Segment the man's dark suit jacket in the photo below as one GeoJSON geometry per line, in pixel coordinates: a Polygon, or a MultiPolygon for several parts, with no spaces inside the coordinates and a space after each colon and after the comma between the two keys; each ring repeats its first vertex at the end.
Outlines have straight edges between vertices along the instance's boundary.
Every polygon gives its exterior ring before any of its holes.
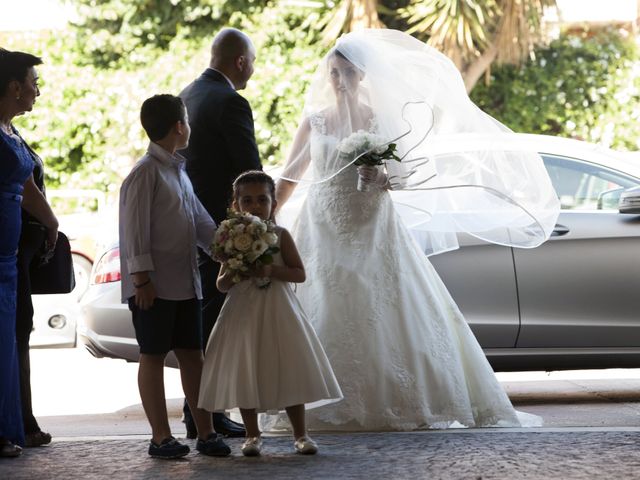
{"type": "Polygon", "coordinates": [[[249,103],[230,86],[228,81],[218,72],[209,68],[199,77],[181,92],[180,96],[186,104],[190,125],[192,130],[188,148],[180,152],[186,159],[186,171],[192,182],[196,194],[208,212],[218,224],[226,218],[226,210],[230,204],[233,180],[244,171],[261,168],[255,137],[252,112],[249,103]]]}

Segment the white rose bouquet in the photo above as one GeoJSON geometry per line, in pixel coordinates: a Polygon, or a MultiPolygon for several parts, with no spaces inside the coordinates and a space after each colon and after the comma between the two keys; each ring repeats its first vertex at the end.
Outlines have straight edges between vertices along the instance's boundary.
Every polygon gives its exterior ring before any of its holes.
{"type": "MultiPolygon", "coordinates": [[[[370,132],[362,130],[358,130],[342,140],[337,147],[340,154],[351,159],[358,157],[353,164],[357,166],[363,165],[370,166],[380,166],[387,160],[402,161],[396,154],[396,143],[386,143],[380,136],[370,132]]],[[[359,177],[357,187],[358,191],[368,191],[368,186],[362,182],[359,177]]]]}
{"type": "MultiPolygon", "coordinates": [[[[234,273],[233,282],[238,283],[243,280],[243,276],[256,266],[267,265],[273,263],[273,254],[278,253],[280,249],[276,246],[279,238],[275,232],[275,224],[270,221],[265,221],[256,216],[250,214],[229,210],[227,219],[220,224],[216,232],[211,248],[214,259],[224,264],[234,273]]],[[[256,285],[261,288],[269,287],[270,278],[255,278],[256,285]]]]}

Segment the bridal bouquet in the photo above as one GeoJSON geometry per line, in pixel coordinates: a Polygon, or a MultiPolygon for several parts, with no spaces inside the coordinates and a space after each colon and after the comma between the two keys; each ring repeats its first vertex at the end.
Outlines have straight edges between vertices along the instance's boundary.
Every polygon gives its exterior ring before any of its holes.
{"type": "MultiPolygon", "coordinates": [[[[379,166],[383,164],[385,160],[391,160],[402,161],[396,154],[396,143],[386,143],[380,136],[370,132],[362,130],[358,130],[342,140],[337,147],[340,154],[351,159],[356,158],[353,163],[357,166],[363,165],[368,166],[379,166]]],[[[358,191],[368,191],[367,186],[359,177],[357,187],[358,191]]]]}
{"type": "MultiPolygon", "coordinates": [[[[214,259],[223,263],[234,273],[233,282],[238,283],[243,280],[243,276],[256,266],[267,265],[273,262],[273,254],[280,252],[277,246],[278,238],[275,232],[275,224],[270,221],[265,221],[256,216],[246,213],[229,210],[227,219],[221,222],[217,230],[211,248],[214,259]]],[[[256,285],[261,288],[269,287],[270,278],[255,278],[256,285]]]]}

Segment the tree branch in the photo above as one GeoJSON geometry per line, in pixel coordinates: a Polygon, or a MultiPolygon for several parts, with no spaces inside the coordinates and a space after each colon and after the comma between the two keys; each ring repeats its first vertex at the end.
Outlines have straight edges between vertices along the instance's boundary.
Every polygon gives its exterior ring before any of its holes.
{"type": "Polygon", "coordinates": [[[462,75],[467,92],[469,94],[482,75],[493,62],[497,58],[498,50],[495,43],[491,43],[477,59],[466,67],[462,73],[462,75]]]}

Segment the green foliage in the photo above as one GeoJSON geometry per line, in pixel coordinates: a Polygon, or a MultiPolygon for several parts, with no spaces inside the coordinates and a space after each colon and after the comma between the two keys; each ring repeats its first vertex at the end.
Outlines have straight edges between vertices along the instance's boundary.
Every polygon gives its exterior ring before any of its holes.
{"type": "Polygon", "coordinates": [[[80,20],[77,26],[77,44],[84,57],[85,61],[104,68],[122,67],[126,68],[135,65],[145,64],[149,59],[153,59],[169,48],[175,39],[199,39],[211,36],[213,32],[226,25],[235,26],[233,20],[239,12],[248,17],[257,16],[270,2],[262,0],[68,0],[78,8],[80,20]]]}
{"type": "Polygon", "coordinates": [[[246,30],[252,38],[257,48],[258,56],[255,73],[244,94],[249,99],[254,112],[257,141],[263,163],[273,164],[284,161],[287,149],[291,143],[301,117],[307,87],[320,59],[325,52],[319,41],[321,32],[312,27],[319,20],[321,12],[314,8],[303,9],[299,6],[281,5],[265,9],[260,17],[246,24],[246,30]]]}
{"type": "MultiPolygon", "coordinates": [[[[406,8],[411,2],[411,0],[378,0],[378,10],[379,18],[387,28],[405,31],[409,30],[409,26],[406,18],[399,14],[399,12],[406,8]]],[[[428,36],[420,37],[422,36],[416,36],[424,41],[428,40],[428,36]]]]}
{"type": "MultiPolygon", "coordinates": [[[[0,36],[0,44],[9,49],[26,51],[42,56],[45,63],[37,68],[41,79],[41,95],[37,100],[32,112],[16,119],[15,123],[25,138],[44,160],[46,167],[47,185],[54,188],[62,185],[78,188],[99,188],[105,190],[118,178],[118,163],[126,146],[126,129],[113,129],[118,117],[126,113],[119,101],[119,92],[125,89],[123,75],[102,74],[91,68],[78,66],[74,63],[75,53],[68,47],[73,44],[73,38],[69,33],[59,32],[41,32],[0,36]],[[120,136],[114,141],[114,133],[120,136]]],[[[121,117],[120,123],[127,121],[121,117]]]]}
{"type": "Polygon", "coordinates": [[[139,109],[143,100],[156,93],[163,92],[177,93],[181,87],[187,84],[200,69],[205,52],[194,53],[178,43],[176,49],[160,60],[143,68],[132,70],[121,69],[109,70],[78,64],[78,55],[71,47],[75,40],[71,32],[58,32],[52,36],[49,31],[35,34],[0,36],[0,44],[10,49],[28,51],[41,55],[45,63],[38,68],[41,79],[41,94],[32,111],[15,122],[23,135],[46,162],[47,186],[55,188],[62,186],[69,188],[93,188],[112,193],[117,192],[121,181],[135,160],[146,149],[147,141],[139,121],[139,109]]]}
{"type": "MultiPolygon", "coordinates": [[[[178,33],[171,39],[171,28],[164,41],[148,42],[149,37],[129,36],[138,45],[116,52],[104,49],[104,55],[90,56],[78,43],[78,38],[89,38],[89,32],[78,30],[16,34],[0,33],[0,46],[42,55],[45,63],[38,68],[42,81],[42,92],[33,111],[16,120],[16,125],[46,162],[47,183],[50,187],[95,188],[113,196],[134,162],[144,151],[148,142],[139,124],[139,109],[143,100],[156,93],[178,93],[204,70],[208,63],[210,42],[218,26],[203,12],[212,5],[224,5],[218,0],[184,1],[161,2],[164,8],[202,6],[185,35],[187,21],[168,21],[178,33]]],[[[563,37],[536,53],[536,58],[520,68],[504,66],[494,69],[490,86],[478,85],[471,96],[483,109],[517,131],[575,136],[617,147],[637,149],[640,81],[638,50],[632,40],[623,38],[613,31],[593,36],[563,37]]],[[[269,164],[283,162],[301,116],[306,90],[312,75],[327,48],[320,43],[321,32],[316,28],[325,13],[322,2],[281,1],[267,2],[236,0],[224,6],[229,24],[244,30],[251,36],[257,49],[256,71],[243,95],[250,101],[254,111],[257,141],[263,162],[269,164]],[[254,5],[245,11],[230,11],[242,3],[254,5]]],[[[96,1],[97,14],[108,16],[106,6],[122,8],[132,2],[96,1]]],[[[122,28],[113,38],[104,25],[102,33],[118,48],[122,28]]],[[[402,4],[405,0],[384,2],[390,8],[402,4]]],[[[135,11],[129,12],[128,23],[134,25],[135,11]]],[[[166,17],[159,13],[149,21],[157,22],[166,17]]],[[[140,4],[151,5],[157,2],[136,0],[140,4]]],[[[90,0],[73,0],[89,5],[90,0]]]]}
{"type": "Polygon", "coordinates": [[[537,50],[534,58],[521,67],[503,66],[492,69],[490,85],[478,84],[472,92],[472,99],[485,111],[500,120],[515,131],[546,134],[577,138],[603,144],[615,148],[637,150],[639,146],[640,132],[640,53],[633,38],[627,38],[616,31],[606,30],[593,35],[586,31],[581,35],[563,35],[548,46],[537,50]]]}
{"type": "MultiPolygon", "coordinates": [[[[95,65],[87,62],[84,53],[75,50],[76,42],[75,31],[50,33],[0,34],[0,45],[6,48],[31,52],[43,56],[45,63],[38,68],[42,82],[41,94],[32,112],[16,120],[16,125],[46,163],[47,183],[50,187],[95,188],[115,195],[123,178],[136,160],[144,151],[148,141],[139,123],[139,108],[145,98],[157,93],[178,93],[208,66],[210,44],[214,31],[199,39],[174,38],[166,52],[154,47],[154,53],[142,62],[107,69],[99,62],[95,65]]],[[[253,106],[258,144],[263,162],[272,164],[283,160],[300,118],[306,86],[323,53],[315,44],[317,32],[311,26],[318,19],[319,9],[283,5],[266,7],[261,15],[252,19],[242,13],[235,13],[229,21],[252,37],[258,52],[256,71],[243,94],[253,106]]]]}
{"type": "Polygon", "coordinates": [[[469,53],[474,53],[479,49],[485,48],[490,41],[491,37],[490,31],[494,30],[500,10],[500,3],[495,0],[487,0],[480,2],[473,0],[413,0],[405,8],[400,11],[400,15],[411,26],[409,33],[417,32],[422,35],[435,35],[437,44],[449,48],[456,48],[465,50],[469,53]]]}
{"type": "Polygon", "coordinates": [[[298,122],[306,86],[321,54],[317,45],[320,33],[313,27],[321,19],[322,3],[312,4],[301,2],[272,2],[260,0],[139,0],[125,2],[118,0],[101,1],[97,6],[95,0],[72,0],[76,3],[90,7],[83,11],[84,20],[77,30],[77,37],[86,61],[99,68],[110,67],[129,70],[143,69],[156,78],[158,91],[178,92],[206,67],[208,46],[216,31],[225,26],[240,28],[250,35],[258,51],[256,71],[244,94],[252,104],[256,123],[256,135],[263,162],[270,163],[281,160],[285,154],[283,150],[290,142],[298,122]],[[158,71],[158,65],[171,65],[188,74],[168,77],[158,71]],[[188,56],[197,57],[197,62],[184,65],[188,56]]]}

